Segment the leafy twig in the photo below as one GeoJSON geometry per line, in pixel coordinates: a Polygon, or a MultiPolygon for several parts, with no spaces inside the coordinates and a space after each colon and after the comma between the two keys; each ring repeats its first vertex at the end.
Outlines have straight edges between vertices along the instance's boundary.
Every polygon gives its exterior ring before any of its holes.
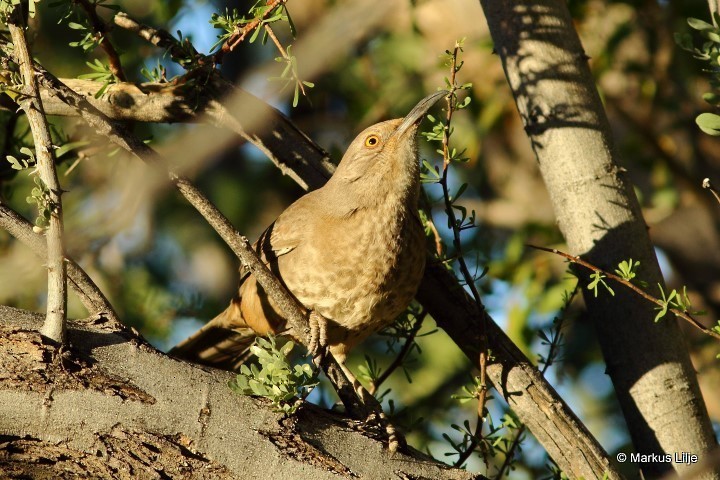
{"type": "Polygon", "coordinates": [[[427,314],[427,310],[423,310],[415,316],[415,321],[407,336],[403,345],[398,353],[388,367],[370,383],[368,390],[370,394],[374,395],[382,384],[389,378],[396,369],[403,365],[403,363],[413,347],[417,334],[422,327],[425,318],[427,314]]]}
{"type": "Polygon", "coordinates": [[[229,34],[219,51],[214,56],[214,63],[222,63],[222,59],[224,55],[231,52],[251,33],[265,23],[265,22],[275,11],[279,7],[284,5],[289,0],[269,0],[267,4],[253,9],[259,11],[260,15],[247,22],[238,21],[235,31],[229,34]]]}
{"type": "Polygon", "coordinates": [[[196,65],[205,65],[207,62],[206,57],[199,53],[188,40],[178,40],[165,30],[154,28],[136,21],[123,12],[119,12],[114,17],[114,23],[118,26],[134,33],[155,46],[166,49],[170,55],[171,59],[187,70],[191,69],[196,65]]]}
{"type": "MultiPolygon", "coordinates": [[[[447,102],[446,116],[440,139],[442,146],[443,163],[441,176],[438,182],[442,188],[446,214],[453,233],[453,245],[455,249],[460,270],[467,286],[470,288],[473,298],[478,306],[482,305],[479,293],[475,284],[476,278],[472,275],[464,257],[461,241],[461,231],[472,227],[474,223],[474,218],[467,219],[465,209],[454,203],[465,190],[463,185],[453,197],[449,191],[448,182],[449,165],[454,161],[463,161],[455,150],[450,148],[450,136],[452,132],[452,118],[455,111],[465,107],[468,102],[460,103],[457,98],[457,91],[469,88],[469,84],[458,86],[456,82],[456,75],[462,66],[462,62],[458,63],[458,57],[462,49],[462,41],[457,41],[452,52],[447,51],[450,61],[450,76],[446,83],[450,91],[446,98],[447,102]],[[455,214],[456,208],[460,211],[463,218],[459,221],[455,214]]],[[[460,466],[466,461],[482,440],[482,426],[484,421],[487,398],[487,381],[488,343],[484,325],[480,337],[481,344],[479,358],[480,371],[477,412],[477,423],[470,444],[466,450],[461,453],[455,465],[460,466]]],[[[434,130],[435,135],[441,132],[434,130]]]]}
{"type": "Polygon", "coordinates": [[[99,44],[103,49],[108,57],[109,67],[115,77],[120,81],[126,81],[119,55],[110,41],[107,36],[108,28],[106,24],[97,13],[97,3],[86,0],[75,0],[85,11],[91,24],[94,33],[99,44]]]}
{"type": "MultiPolygon", "coordinates": [[[[566,259],[572,263],[582,266],[601,276],[609,278],[633,291],[645,299],[659,306],[660,312],[656,318],[656,322],[661,313],[671,312],[678,317],[686,321],[706,334],[712,337],[720,340],[720,332],[711,329],[704,326],[689,313],[686,308],[681,308],[671,307],[670,303],[676,296],[680,299],[681,305],[687,305],[684,301],[674,290],[668,297],[662,300],[647,293],[634,284],[618,275],[606,271],[580,258],[558,250],[534,245],[528,245],[529,247],[558,255],[566,259]]],[[[661,294],[665,297],[665,292],[661,289],[661,294]]]]}

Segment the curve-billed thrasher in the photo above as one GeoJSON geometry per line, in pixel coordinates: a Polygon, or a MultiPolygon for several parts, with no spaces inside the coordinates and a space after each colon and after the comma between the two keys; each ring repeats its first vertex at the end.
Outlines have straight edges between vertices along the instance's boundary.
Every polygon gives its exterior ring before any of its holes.
{"type": "MultiPolygon", "coordinates": [[[[405,118],[381,122],[366,129],[353,140],[331,179],[321,188],[304,195],[284,211],[253,246],[265,263],[303,306],[327,318],[326,345],[341,365],[348,351],[368,336],[390,324],[409,304],[416,292],[423,274],[425,259],[425,243],[423,227],[417,214],[420,185],[416,135],[418,126],[430,107],[448,92],[439,91],[421,100],[405,118]]],[[[170,351],[172,355],[194,362],[216,367],[234,369],[245,359],[247,350],[257,334],[284,333],[285,322],[252,274],[242,269],[239,292],[228,308],[193,335],[170,351]]]]}

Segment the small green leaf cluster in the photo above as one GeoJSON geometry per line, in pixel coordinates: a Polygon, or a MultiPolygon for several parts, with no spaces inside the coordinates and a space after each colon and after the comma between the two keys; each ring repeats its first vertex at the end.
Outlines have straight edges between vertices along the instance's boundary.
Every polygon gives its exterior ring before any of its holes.
{"type": "MultiPolygon", "coordinates": [[[[17,5],[19,5],[23,2],[20,0],[0,0],[0,15],[2,15],[3,21],[7,21],[7,17],[17,5]]],[[[36,4],[42,0],[29,0],[28,5],[28,15],[33,19],[35,15],[37,10],[36,4]]]]}
{"type": "Polygon", "coordinates": [[[179,40],[175,45],[175,47],[169,47],[167,51],[175,62],[177,63],[186,70],[192,70],[202,66],[199,62],[202,56],[198,54],[194,46],[189,38],[183,35],[181,30],[177,30],[176,33],[179,40]]]}
{"type": "Polygon", "coordinates": [[[503,415],[499,424],[495,424],[490,414],[486,414],[487,432],[480,438],[473,432],[469,420],[464,420],[463,425],[451,424],[451,427],[462,435],[461,441],[454,441],[446,432],[442,436],[451,447],[452,451],[444,453],[446,457],[463,455],[473,445],[485,455],[494,458],[500,455],[506,457],[511,454],[513,458],[509,459],[507,468],[511,471],[515,469],[517,454],[522,451],[522,443],[524,439],[524,429],[513,413],[509,412],[503,415]]]}
{"type": "Polygon", "coordinates": [[[457,400],[462,404],[466,403],[472,400],[480,398],[481,392],[487,389],[487,385],[483,385],[479,377],[473,377],[471,386],[465,385],[463,387],[463,393],[459,394],[454,394],[450,397],[457,400]]]}
{"type": "Polygon", "coordinates": [[[611,296],[614,296],[614,291],[607,283],[604,279],[607,278],[606,275],[599,271],[594,271],[590,276],[591,280],[587,287],[588,290],[592,290],[596,299],[598,296],[598,286],[601,285],[609,292],[611,296]]]}
{"type": "Polygon", "coordinates": [[[294,85],[294,92],[292,104],[293,107],[297,107],[301,90],[304,95],[304,87],[312,88],[314,87],[314,83],[302,80],[299,77],[296,57],[291,52],[292,45],[289,45],[286,50],[286,56],[275,57],[276,62],[287,64],[279,77],[271,77],[270,80],[285,82],[283,89],[290,85],[294,85]]]}
{"type": "Polygon", "coordinates": [[[275,338],[271,336],[267,338],[257,338],[255,344],[249,349],[257,358],[259,365],[254,364],[241,366],[240,372],[233,381],[229,382],[230,389],[240,394],[261,396],[271,400],[274,408],[281,413],[292,414],[297,410],[301,402],[295,399],[304,398],[317,384],[317,377],[311,365],[307,363],[292,366],[287,357],[295,346],[291,340],[278,348],[275,338]]]}
{"type": "Polygon", "coordinates": [[[158,60],[157,64],[152,70],[148,70],[148,68],[144,67],[141,68],[141,73],[148,81],[153,82],[160,83],[164,83],[168,82],[167,75],[167,71],[165,67],[158,60]]]}
{"type": "MultiPolygon", "coordinates": [[[[713,25],[697,18],[688,18],[687,23],[692,29],[697,31],[704,41],[699,48],[694,45],[693,36],[689,33],[675,33],[675,42],[683,49],[691,53],[693,57],[708,64],[707,72],[711,75],[709,81],[713,91],[704,94],[703,99],[716,108],[720,103],[720,26],[720,14],[713,12],[713,25]]],[[[712,113],[702,113],[696,119],[696,123],[703,132],[713,136],[720,136],[720,115],[712,113]]]]}
{"type": "MultiPolygon", "coordinates": [[[[257,39],[262,26],[279,21],[283,21],[288,22],[293,37],[295,37],[296,32],[294,24],[284,4],[277,5],[272,12],[268,14],[268,10],[272,6],[266,5],[265,0],[258,0],[250,9],[247,17],[241,14],[234,7],[231,12],[226,9],[225,15],[217,14],[213,14],[210,20],[210,24],[215,28],[222,30],[222,33],[218,35],[218,41],[210,48],[213,50],[227,41],[237,34],[247,25],[266,16],[267,17],[260,21],[249,39],[249,43],[254,43],[257,39]]],[[[268,36],[267,32],[265,32],[262,39],[262,44],[266,43],[268,36]]]]}
{"type": "Polygon", "coordinates": [[[31,195],[25,198],[28,204],[36,204],[38,209],[38,215],[35,220],[35,226],[34,230],[39,231],[46,229],[48,227],[51,215],[55,208],[50,199],[50,193],[47,186],[37,174],[34,178],[35,187],[31,191],[31,195]]]}
{"type": "Polygon", "coordinates": [[[104,94],[109,86],[118,82],[118,79],[112,71],[111,71],[109,66],[103,63],[98,59],[96,59],[92,62],[86,62],[86,65],[94,72],[80,75],[77,78],[84,79],[89,79],[96,82],[102,82],[103,84],[101,88],[95,93],[94,97],[99,98],[104,94]]]}
{"type": "Polygon", "coordinates": [[[622,278],[627,281],[636,283],[643,287],[647,287],[647,282],[636,280],[637,275],[637,271],[640,265],[640,261],[634,261],[631,257],[628,261],[624,260],[619,263],[617,268],[615,269],[615,273],[622,278]]]}
{"type": "Polygon", "coordinates": [[[99,46],[103,39],[102,35],[98,35],[92,30],[87,21],[82,23],[72,22],[68,22],[68,27],[71,29],[76,30],[83,34],[83,36],[79,41],[69,42],[69,46],[80,48],[86,53],[92,51],[98,46],[99,46]]]}
{"type": "MultiPolygon", "coordinates": [[[[89,21],[86,15],[77,15],[77,21],[67,21],[67,27],[78,32],[82,35],[81,39],[77,41],[69,42],[69,46],[79,48],[86,53],[95,49],[104,39],[103,35],[95,31],[89,21]]],[[[70,18],[75,12],[77,2],[73,0],[57,0],[48,5],[52,8],[63,8],[58,23],[62,23],[70,18]]],[[[110,0],[91,0],[90,3],[93,8],[102,7],[112,10],[120,10],[119,6],[107,3],[110,0]]]]}
{"type": "Polygon", "coordinates": [[[669,309],[674,308],[686,313],[693,315],[702,315],[707,312],[702,311],[691,311],[692,305],[687,293],[687,287],[683,285],[682,293],[680,293],[674,289],[668,294],[664,290],[662,286],[658,284],[661,296],[660,303],[662,304],[655,308],[659,311],[654,320],[656,323],[664,317],[665,317],[669,309]]]}
{"type": "MultiPolygon", "coordinates": [[[[2,58],[2,70],[0,73],[0,93],[3,93],[9,96],[12,100],[17,102],[22,95],[23,83],[22,77],[19,72],[18,65],[7,58],[2,58]]],[[[8,44],[2,48],[12,47],[12,44],[8,44]]]]}
{"type": "Polygon", "coordinates": [[[19,152],[28,156],[28,158],[17,158],[12,155],[7,155],[6,158],[11,165],[11,169],[12,168],[16,170],[21,170],[29,168],[35,166],[36,162],[34,152],[30,148],[26,147],[21,147],[19,152]]]}

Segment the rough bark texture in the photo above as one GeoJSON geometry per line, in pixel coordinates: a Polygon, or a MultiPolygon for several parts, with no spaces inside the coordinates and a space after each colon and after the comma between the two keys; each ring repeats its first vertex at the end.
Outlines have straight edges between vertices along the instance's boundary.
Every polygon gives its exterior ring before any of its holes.
{"type": "MultiPolygon", "coordinates": [[[[481,0],[492,36],[551,197],[559,226],[572,252],[601,267],[612,271],[620,260],[630,258],[641,261],[640,278],[648,282],[655,294],[662,279],[638,202],[623,170],[619,167],[607,120],[581,45],[565,2],[557,0],[496,2],[481,0]]],[[[716,444],[694,371],[675,319],[667,318],[656,324],[652,305],[618,287],[614,297],[604,290],[596,298],[585,290],[585,299],[598,331],[602,350],[636,449],[645,455],[690,451],[702,456],[716,444]]],[[[647,478],[660,476],[673,468],[673,464],[657,462],[640,465],[647,478]]],[[[674,465],[680,472],[686,466],[674,465]]],[[[717,473],[706,478],[720,478],[717,473]]]]}
{"type": "Polygon", "coordinates": [[[7,307],[0,307],[0,451],[0,476],[22,475],[26,478],[233,478],[313,479],[350,478],[386,479],[409,478],[460,479],[482,478],[462,470],[448,468],[416,452],[391,454],[362,423],[355,423],[310,405],[303,406],[293,418],[273,413],[264,401],[234,394],[227,386],[231,373],[207,370],[168,358],[131,333],[105,328],[101,320],[70,324],[69,337],[71,349],[61,354],[43,342],[37,331],[43,320],[39,315],[7,307]]]}

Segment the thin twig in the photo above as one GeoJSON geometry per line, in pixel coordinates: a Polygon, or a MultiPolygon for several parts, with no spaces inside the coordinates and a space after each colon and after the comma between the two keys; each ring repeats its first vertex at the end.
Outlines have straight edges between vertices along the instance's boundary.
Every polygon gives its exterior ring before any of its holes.
{"type": "MultiPolygon", "coordinates": [[[[599,273],[625,286],[650,302],[664,308],[666,305],[663,301],[647,293],[629,281],[619,276],[604,270],[576,256],[554,249],[533,245],[528,245],[529,247],[558,255],[566,259],[572,263],[582,266],[594,272],[599,273]]],[[[687,312],[674,307],[667,310],[686,321],[706,334],[720,340],[720,334],[706,327],[687,312]]]]}
{"type": "Polygon", "coordinates": [[[85,11],[89,19],[96,38],[100,38],[99,44],[106,54],[108,58],[109,66],[110,70],[117,79],[124,82],[126,79],[119,56],[117,52],[107,36],[109,30],[106,24],[97,13],[97,5],[87,0],[75,0],[85,11]]]}
{"type": "Polygon", "coordinates": [[[705,189],[709,189],[710,191],[718,202],[719,204],[720,202],[720,194],[717,189],[713,186],[709,178],[705,178],[702,183],[702,187],[705,189]]]}
{"type": "MultiPolygon", "coordinates": [[[[550,343],[547,358],[540,372],[544,376],[549,368],[554,362],[558,352],[559,343],[554,340],[559,337],[559,333],[562,329],[563,324],[566,317],[566,313],[576,295],[579,291],[579,286],[577,283],[565,301],[556,318],[559,318],[559,324],[552,327],[558,332],[558,336],[553,338],[550,343]]],[[[505,453],[505,457],[501,466],[495,476],[495,480],[501,480],[505,472],[511,465],[516,450],[519,446],[522,440],[522,436],[525,432],[527,428],[525,424],[521,424],[516,430],[516,434],[510,446],[505,453]]]]}
{"type": "MultiPolygon", "coordinates": [[[[282,45],[276,36],[273,30],[269,24],[265,24],[264,28],[268,35],[276,46],[284,59],[288,62],[292,61],[291,60],[287,52],[282,45]]],[[[298,86],[303,96],[307,96],[305,89],[305,85],[303,83],[297,75],[295,69],[291,69],[294,80],[298,86]]]]}
{"type": "Polygon", "coordinates": [[[369,393],[373,395],[377,392],[379,388],[392,374],[395,370],[401,366],[409,353],[413,345],[418,332],[422,327],[427,311],[424,309],[416,316],[414,324],[407,336],[405,342],[393,361],[381,375],[371,383],[368,389],[369,393]]]}
{"type": "Polygon", "coordinates": [[[196,50],[191,44],[187,43],[187,48],[183,47],[183,43],[165,30],[154,28],[136,21],[123,12],[118,12],[113,19],[115,25],[134,33],[157,47],[166,49],[170,55],[171,59],[181,66],[186,69],[192,68],[192,63],[185,62],[189,53],[197,64],[205,64],[205,57],[196,50]]]}
{"type": "MultiPolygon", "coordinates": [[[[97,286],[81,267],[71,259],[67,259],[67,275],[71,286],[90,315],[103,315],[116,324],[120,324],[120,320],[110,303],[97,286]]],[[[47,261],[47,247],[46,242],[42,235],[34,232],[31,224],[18,213],[0,201],[0,227],[6,230],[45,262],[47,261]]]]}
{"type": "MultiPolygon", "coordinates": [[[[443,169],[440,183],[442,187],[446,213],[449,218],[453,233],[453,242],[457,255],[459,266],[465,282],[470,289],[473,297],[478,307],[482,308],[482,302],[473,277],[470,272],[463,254],[459,229],[450,196],[448,185],[448,174],[451,158],[449,144],[452,120],[456,99],[457,85],[456,87],[457,58],[461,48],[460,44],[456,42],[451,58],[450,68],[451,72],[449,81],[451,88],[450,93],[447,97],[447,110],[442,141],[443,153],[443,169]]],[[[461,453],[455,465],[460,466],[467,460],[482,440],[482,427],[484,420],[487,397],[487,358],[488,344],[485,325],[483,325],[481,336],[481,346],[479,355],[480,375],[480,390],[478,394],[477,419],[476,428],[469,446],[465,451],[461,453]]]]}
{"type": "Polygon", "coordinates": [[[263,24],[264,20],[269,17],[278,6],[285,4],[288,0],[271,0],[267,2],[266,9],[262,15],[254,19],[237,31],[227,39],[220,49],[214,56],[215,63],[222,63],[222,59],[224,55],[234,50],[250,33],[263,24]]]}
{"type": "Polygon", "coordinates": [[[45,116],[33,67],[33,62],[25,37],[22,4],[17,4],[8,18],[8,27],[14,47],[13,54],[19,66],[24,85],[22,94],[17,100],[25,112],[30,125],[35,147],[38,174],[48,191],[42,194],[47,201],[46,207],[50,214],[46,231],[48,280],[47,315],[41,331],[43,335],[61,344],[65,343],[66,333],[67,283],[64,253],[61,190],[55,168],[55,153],[47,120],[45,116]]]}

